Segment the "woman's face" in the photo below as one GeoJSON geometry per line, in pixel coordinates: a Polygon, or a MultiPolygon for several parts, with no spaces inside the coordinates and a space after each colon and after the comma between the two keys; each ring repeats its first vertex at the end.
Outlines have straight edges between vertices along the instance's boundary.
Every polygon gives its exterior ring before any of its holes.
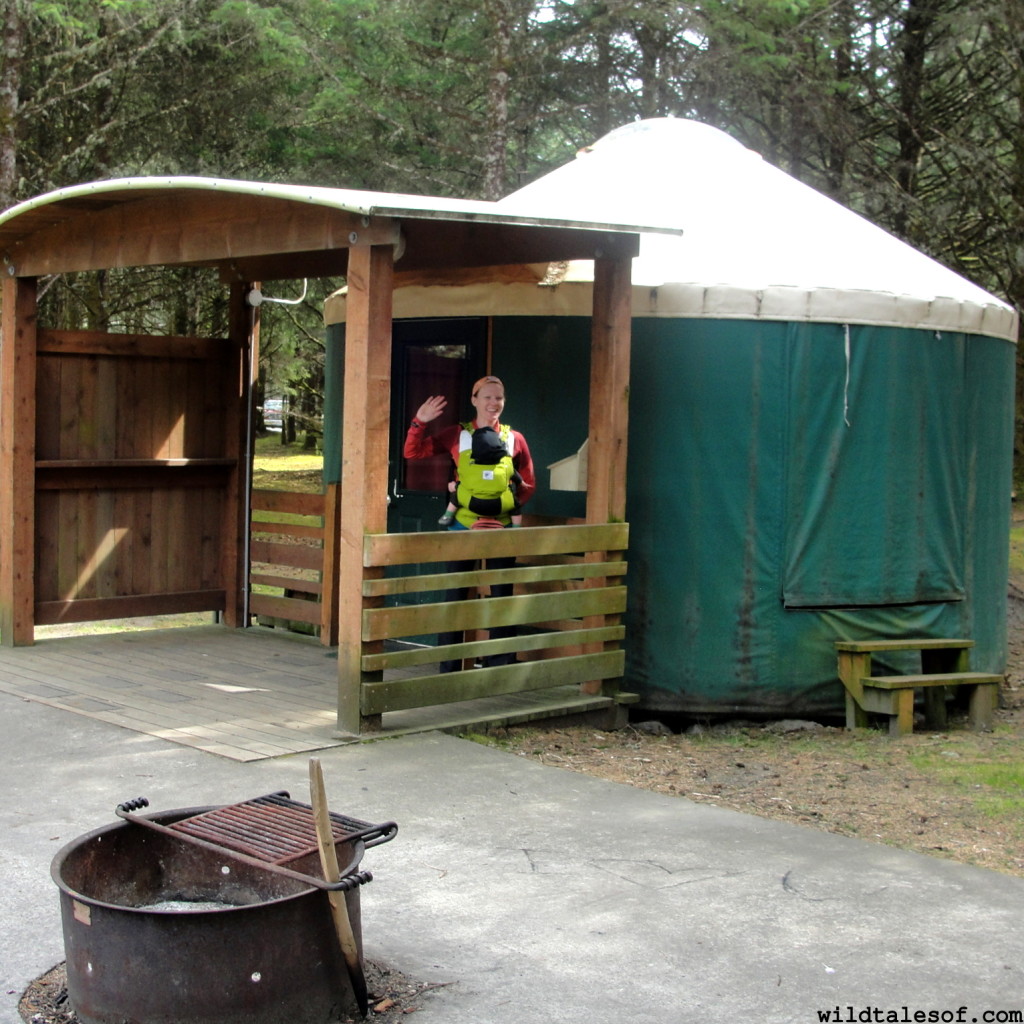
{"type": "Polygon", "coordinates": [[[478,424],[496,426],[503,410],[505,401],[503,386],[499,383],[484,383],[470,400],[476,411],[476,420],[478,424]]]}

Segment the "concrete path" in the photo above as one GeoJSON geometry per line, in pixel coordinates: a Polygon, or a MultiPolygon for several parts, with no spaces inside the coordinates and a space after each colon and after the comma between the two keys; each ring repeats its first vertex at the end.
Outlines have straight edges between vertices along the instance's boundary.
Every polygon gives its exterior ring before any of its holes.
{"type": "MultiPolygon", "coordinates": [[[[832,1021],[1024,1020],[1024,880],[621,786],[548,767],[438,733],[430,734],[324,750],[321,757],[332,809],[370,820],[396,819],[401,829],[395,841],[368,851],[363,863],[376,877],[363,891],[363,931],[367,954],[420,980],[450,983],[430,993],[410,1020],[422,1024],[718,1024],[832,1021]]],[[[0,693],[4,794],[0,806],[0,983],[0,1024],[21,1024],[16,1002],[29,981],[64,959],[57,892],[49,874],[50,859],[64,843],[113,820],[116,803],[143,794],[155,810],[239,801],[284,788],[303,801],[308,791],[306,754],[242,763],[0,693]]]]}

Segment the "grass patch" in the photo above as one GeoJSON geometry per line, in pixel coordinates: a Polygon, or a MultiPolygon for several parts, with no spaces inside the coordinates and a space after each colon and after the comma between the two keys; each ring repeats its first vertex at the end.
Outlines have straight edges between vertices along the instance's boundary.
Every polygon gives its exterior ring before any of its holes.
{"type": "Polygon", "coordinates": [[[253,486],[258,489],[282,490],[316,494],[323,490],[322,478],[323,458],[321,453],[306,451],[297,445],[282,445],[278,435],[274,434],[256,440],[253,462],[253,486]]]}
{"type": "Polygon", "coordinates": [[[1024,577],[1024,525],[1012,527],[1010,531],[1009,566],[1011,575],[1015,575],[1019,577],[1024,577]]]}
{"type": "Polygon", "coordinates": [[[996,834],[1013,838],[1018,844],[1024,841],[1024,763],[1020,762],[1017,737],[1007,730],[1002,734],[998,731],[990,737],[969,736],[955,745],[943,743],[940,748],[913,754],[909,762],[929,778],[929,784],[953,800],[958,800],[971,807],[980,819],[987,821],[996,834]]]}
{"type": "Polygon", "coordinates": [[[459,734],[459,738],[485,746],[489,746],[496,747],[500,749],[507,747],[507,743],[502,743],[498,741],[491,735],[469,731],[459,734]]]}
{"type": "Polygon", "coordinates": [[[308,451],[296,444],[282,444],[278,435],[273,434],[268,436],[256,439],[254,455],[254,467],[259,468],[284,468],[298,471],[323,468],[323,454],[316,451],[308,451]],[[282,463],[287,463],[286,467],[282,467],[282,463]]]}
{"type": "MultiPolygon", "coordinates": [[[[981,748],[976,744],[963,743],[956,746],[914,755],[909,759],[914,766],[957,795],[969,798],[979,810],[991,817],[1008,818],[1007,824],[1024,831],[1024,768],[1015,749],[981,748]]],[[[1011,746],[1017,747],[1014,739],[1011,746]]]]}

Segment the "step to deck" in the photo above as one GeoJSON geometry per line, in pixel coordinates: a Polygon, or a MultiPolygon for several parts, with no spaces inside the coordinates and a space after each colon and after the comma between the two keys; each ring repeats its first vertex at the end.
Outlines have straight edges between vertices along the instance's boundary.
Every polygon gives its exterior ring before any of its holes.
{"type": "Polygon", "coordinates": [[[974,729],[990,729],[1002,679],[1001,675],[971,671],[969,665],[970,651],[975,642],[967,638],[898,637],[894,638],[835,642],[838,665],[837,673],[845,691],[847,728],[867,727],[869,713],[889,716],[889,731],[892,736],[912,732],[915,689],[923,689],[926,723],[932,729],[946,728],[945,687],[967,687],[969,692],[969,721],[974,729]],[[921,673],[873,675],[872,656],[886,652],[921,652],[921,673]]]}

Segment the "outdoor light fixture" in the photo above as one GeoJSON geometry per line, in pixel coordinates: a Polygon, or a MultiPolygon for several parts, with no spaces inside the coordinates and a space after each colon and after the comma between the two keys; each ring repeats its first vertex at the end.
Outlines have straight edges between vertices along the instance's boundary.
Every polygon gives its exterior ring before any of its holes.
{"type": "Polygon", "coordinates": [[[263,302],[269,302],[282,304],[295,305],[300,303],[305,299],[308,288],[308,279],[304,279],[302,294],[296,299],[287,299],[265,296],[258,287],[250,290],[247,296],[247,301],[250,306],[257,309],[263,302]]]}

